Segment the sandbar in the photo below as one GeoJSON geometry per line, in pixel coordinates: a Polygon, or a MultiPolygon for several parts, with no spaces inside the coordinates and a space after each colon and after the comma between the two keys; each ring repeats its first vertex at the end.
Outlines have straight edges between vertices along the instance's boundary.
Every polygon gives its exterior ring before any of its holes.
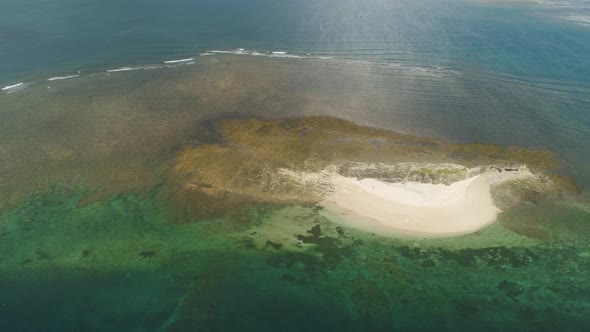
{"type": "Polygon", "coordinates": [[[333,191],[321,203],[326,209],[340,214],[337,219],[348,226],[363,230],[381,233],[414,235],[431,237],[461,235],[475,232],[494,222],[501,211],[494,204],[491,194],[490,181],[485,175],[478,175],[449,185],[413,182],[399,183],[382,182],[376,179],[359,179],[345,177],[338,174],[332,174],[333,191]]]}

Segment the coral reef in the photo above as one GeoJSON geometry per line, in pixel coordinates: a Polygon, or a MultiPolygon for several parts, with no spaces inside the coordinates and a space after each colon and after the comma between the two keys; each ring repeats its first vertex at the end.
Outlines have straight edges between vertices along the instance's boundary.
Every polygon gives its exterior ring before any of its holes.
{"type": "Polygon", "coordinates": [[[500,208],[508,208],[525,201],[534,201],[575,191],[575,186],[567,179],[553,171],[558,165],[549,152],[526,150],[518,147],[477,144],[452,144],[439,140],[405,135],[380,129],[359,126],[343,120],[326,117],[302,117],[272,120],[250,119],[233,119],[220,121],[217,126],[221,138],[219,143],[187,146],[178,154],[169,176],[170,181],[168,195],[183,210],[197,210],[206,215],[213,215],[231,209],[263,203],[290,204],[316,204],[332,190],[329,173],[334,172],[348,177],[377,179],[388,182],[417,182],[439,184],[449,184],[484,173],[492,180],[493,199],[500,208]]]}

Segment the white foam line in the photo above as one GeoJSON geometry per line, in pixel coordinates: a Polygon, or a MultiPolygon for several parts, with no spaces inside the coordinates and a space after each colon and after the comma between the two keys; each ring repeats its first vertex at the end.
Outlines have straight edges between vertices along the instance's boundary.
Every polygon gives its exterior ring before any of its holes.
{"type": "Polygon", "coordinates": [[[194,60],[194,58],[185,58],[187,59],[171,60],[165,61],[162,63],[167,64],[172,64],[185,62],[189,62],[194,60]]]}
{"type": "Polygon", "coordinates": [[[143,65],[145,66],[131,67],[124,67],[113,69],[106,70],[106,72],[110,73],[117,72],[134,71],[139,70],[153,70],[158,69],[165,68],[168,66],[160,65],[143,65]]]}
{"type": "Polygon", "coordinates": [[[281,53],[277,54],[273,52],[273,53],[269,55],[269,57],[274,58],[295,58],[299,59],[304,58],[310,58],[312,57],[307,57],[296,55],[289,54],[285,53],[281,53]]]}
{"type": "Polygon", "coordinates": [[[19,83],[12,85],[6,86],[1,89],[2,91],[6,91],[12,89],[23,86],[25,84],[22,82],[20,83],[19,83]]]}
{"type": "Polygon", "coordinates": [[[110,73],[114,72],[118,72],[129,71],[135,70],[135,68],[129,67],[120,67],[122,68],[112,69],[107,70],[105,71],[110,73]]]}
{"type": "Polygon", "coordinates": [[[81,76],[79,75],[70,75],[68,76],[64,76],[52,77],[47,80],[49,81],[64,80],[73,78],[81,76]]]}
{"type": "Polygon", "coordinates": [[[217,50],[213,50],[208,53],[217,54],[237,54],[237,51],[229,51],[217,50]]]}
{"type": "Polygon", "coordinates": [[[153,70],[165,68],[167,68],[170,66],[156,65],[144,65],[146,66],[142,66],[133,68],[133,70],[153,70]]]}
{"type": "Polygon", "coordinates": [[[232,50],[212,50],[199,54],[202,56],[208,56],[220,54],[243,55],[268,57],[275,58],[283,58],[306,59],[311,59],[330,60],[335,58],[331,56],[315,56],[309,53],[306,55],[302,55],[290,54],[284,51],[271,51],[261,52],[253,50],[246,50],[242,48],[232,50]]]}
{"type": "MultiPolygon", "coordinates": [[[[290,54],[284,51],[267,51],[261,52],[253,50],[248,50],[241,48],[230,50],[212,50],[199,54],[199,56],[213,56],[219,54],[244,55],[277,58],[315,59],[326,60],[335,59],[331,56],[324,56],[314,55],[310,53],[303,55],[290,54]]],[[[112,69],[107,69],[106,72],[111,73],[131,71],[142,70],[149,70],[172,67],[171,65],[182,63],[190,64],[194,64],[195,58],[185,58],[181,59],[162,61],[160,65],[148,65],[133,67],[126,66],[112,69]]],[[[427,73],[433,71],[439,73],[462,75],[461,72],[442,67],[435,67],[429,68],[425,67],[413,66],[400,63],[387,63],[385,65],[415,72],[422,72],[427,73]]],[[[75,75],[50,77],[46,80],[50,81],[65,80],[81,76],[75,73],[75,75]]],[[[6,91],[25,86],[26,84],[22,82],[16,84],[3,87],[0,91],[6,91]]],[[[371,62],[359,60],[352,60],[347,63],[371,63],[371,62]]]]}
{"type": "MultiPolygon", "coordinates": [[[[463,73],[459,71],[444,67],[440,66],[432,67],[426,67],[414,66],[406,64],[400,63],[385,63],[382,65],[400,70],[413,72],[428,73],[434,76],[439,77],[444,77],[444,75],[463,75],[463,73]]],[[[370,64],[374,63],[368,62],[370,64]]]]}

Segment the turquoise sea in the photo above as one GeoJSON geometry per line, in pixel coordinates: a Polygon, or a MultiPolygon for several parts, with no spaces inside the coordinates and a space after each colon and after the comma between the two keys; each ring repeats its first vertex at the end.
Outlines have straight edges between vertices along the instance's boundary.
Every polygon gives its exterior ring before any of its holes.
{"type": "Polygon", "coordinates": [[[0,0],[0,157],[0,331],[586,331],[590,325],[590,60],[590,1],[331,0],[143,0],[0,0]],[[166,170],[181,148],[221,141],[212,123],[224,118],[277,118],[314,115],[333,116],[364,125],[454,142],[511,145],[551,151],[560,164],[559,172],[574,180],[580,192],[555,200],[531,202],[502,213],[498,222],[472,235],[441,239],[386,238],[334,225],[312,206],[257,205],[238,215],[189,217],[165,198],[166,170]],[[513,232],[516,223],[528,231],[513,232]]]}

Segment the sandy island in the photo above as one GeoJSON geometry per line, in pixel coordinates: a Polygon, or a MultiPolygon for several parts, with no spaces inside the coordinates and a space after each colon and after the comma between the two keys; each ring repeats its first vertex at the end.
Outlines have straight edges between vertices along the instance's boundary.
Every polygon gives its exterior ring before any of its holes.
{"type": "Polygon", "coordinates": [[[382,234],[399,234],[436,237],[473,233],[494,222],[501,211],[494,203],[491,192],[492,186],[520,178],[536,177],[524,166],[511,172],[502,172],[491,170],[448,184],[439,184],[415,182],[388,182],[372,178],[359,179],[342,175],[332,168],[319,174],[315,173],[299,174],[296,178],[307,183],[316,182],[320,177],[330,187],[320,205],[325,207],[331,219],[350,227],[382,234]]]}
{"type": "Polygon", "coordinates": [[[347,215],[344,222],[349,226],[369,231],[404,234],[439,236],[457,235],[475,232],[495,221],[500,210],[494,204],[491,196],[489,180],[480,175],[448,185],[410,182],[406,183],[387,183],[372,179],[359,180],[337,175],[333,177],[335,188],[333,193],[321,203],[329,209],[336,211],[340,210],[347,215]]]}
{"type": "Polygon", "coordinates": [[[500,212],[524,202],[534,202],[573,189],[568,180],[550,172],[557,164],[548,151],[531,151],[516,147],[479,144],[449,144],[442,141],[400,134],[380,129],[359,126],[343,120],[325,117],[296,118],[269,120],[250,119],[221,121],[217,126],[224,144],[203,144],[185,147],[178,155],[169,176],[170,181],[165,194],[178,205],[178,211],[186,211],[195,218],[212,218],[253,205],[270,203],[282,205],[319,205],[325,207],[320,212],[333,222],[382,235],[449,236],[472,233],[494,222],[500,212]],[[524,164],[531,165],[530,171],[524,164]]]}

